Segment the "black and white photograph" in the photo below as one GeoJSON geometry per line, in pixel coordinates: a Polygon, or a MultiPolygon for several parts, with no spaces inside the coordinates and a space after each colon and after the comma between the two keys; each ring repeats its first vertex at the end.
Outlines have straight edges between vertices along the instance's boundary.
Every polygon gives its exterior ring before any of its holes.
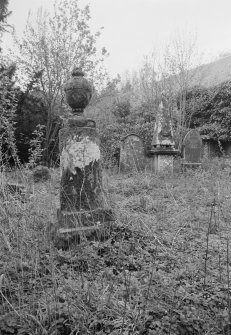
{"type": "Polygon", "coordinates": [[[0,335],[231,335],[231,0],[0,0],[0,335]]]}

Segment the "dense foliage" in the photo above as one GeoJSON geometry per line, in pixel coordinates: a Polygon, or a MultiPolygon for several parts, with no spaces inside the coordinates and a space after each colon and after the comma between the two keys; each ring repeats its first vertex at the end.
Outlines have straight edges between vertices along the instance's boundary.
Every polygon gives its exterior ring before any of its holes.
{"type": "MultiPolygon", "coordinates": [[[[1,157],[1,164],[14,164],[19,161],[22,163],[28,162],[29,156],[30,144],[33,137],[33,133],[39,125],[45,126],[47,121],[47,107],[42,93],[35,87],[37,79],[33,77],[27,85],[27,89],[23,91],[18,87],[15,81],[16,66],[13,64],[7,64],[3,58],[1,58],[0,81],[1,79],[0,90],[0,110],[1,124],[0,135],[1,157]]],[[[56,135],[50,151],[49,149],[49,154],[50,162],[56,162],[58,158],[58,139],[56,135]]],[[[54,116],[52,119],[52,129],[60,129],[60,120],[58,116],[54,116]]]]}
{"type": "Polygon", "coordinates": [[[15,71],[15,66],[11,65],[1,64],[0,73],[0,136],[0,165],[7,165],[10,163],[14,163],[14,164],[18,162],[18,150],[16,144],[15,136],[16,122],[16,110],[19,92],[14,86],[13,78],[15,71]]]}
{"type": "MultiPolygon", "coordinates": [[[[47,123],[47,106],[46,101],[42,92],[37,88],[30,87],[32,89],[25,92],[21,92],[21,96],[18,102],[16,113],[17,127],[16,125],[15,134],[20,158],[22,162],[27,162],[29,156],[30,142],[32,139],[32,135],[38,126],[44,126],[43,131],[45,133],[45,127],[47,123]]],[[[50,164],[54,163],[58,157],[58,140],[57,135],[60,128],[60,119],[58,115],[52,115],[51,122],[51,130],[55,130],[55,137],[51,139],[50,144],[48,148],[48,155],[50,164]]],[[[42,144],[44,148],[44,139],[42,144]]],[[[45,139],[45,134],[43,136],[45,139]]]]}
{"type": "Polygon", "coordinates": [[[231,140],[231,81],[228,81],[214,87],[206,89],[204,88],[195,88],[187,93],[187,111],[188,123],[189,127],[198,127],[202,135],[212,139],[222,141],[231,140]]]}

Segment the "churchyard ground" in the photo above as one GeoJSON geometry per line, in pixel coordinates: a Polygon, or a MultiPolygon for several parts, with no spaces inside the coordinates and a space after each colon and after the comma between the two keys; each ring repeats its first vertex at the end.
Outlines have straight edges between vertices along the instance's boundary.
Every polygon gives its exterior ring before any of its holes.
{"type": "Polygon", "coordinates": [[[177,172],[171,175],[143,173],[117,174],[110,171],[104,172],[104,182],[105,194],[108,204],[115,212],[115,221],[107,238],[99,240],[82,238],[81,244],[75,243],[56,248],[49,239],[51,226],[56,222],[56,210],[59,205],[59,191],[60,179],[59,170],[52,170],[51,181],[33,183],[24,171],[11,173],[8,177],[28,185],[28,193],[23,200],[19,195],[5,194],[1,191],[0,262],[0,334],[50,334],[136,334],[229,334],[231,321],[230,291],[231,223],[231,167],[221,159],[203,163],[202,169],[177,172]]]}

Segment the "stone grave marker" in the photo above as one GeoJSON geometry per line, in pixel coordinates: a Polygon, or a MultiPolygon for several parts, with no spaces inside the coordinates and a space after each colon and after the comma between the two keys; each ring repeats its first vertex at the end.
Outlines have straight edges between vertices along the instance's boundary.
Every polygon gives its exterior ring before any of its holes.
{"type": "Polygon", "coordinates": [[[148,154],[153,157],[153,169],[155,173],[164,172],[168,172],[173,173],[173,162],[175,156],[179,155],[179,151],[175,147],[175,143],[173,138],[173,134],[171,118],[168,109],[164,106],[163,101],[161,101],[157,112],[152,142],[151,150],[149,150],[148,154]]]}
{"type": "Polygon", "coordinates": [[[62,243],[68,243],[75,235],[79,236],[82,234],[89,235],[93,232],[98,231],[104,232],[104,228],[110,224],[113,220],[113,215],[112,211],[108,206],[105,199],[105,194],[103,190],[101,160],[100,146],[98,134],[95,121],[85,117],[84,110],[91,98],[92,94],[92,87],[90,83],[84,76],[83,71],[79,68],[74,68],[72,72],[72,78],[68,80],[64,87],[67,102],[71,108],[71,112],[64,121],[64,126],[59,132],[60,166],[61,173],[60,202],[60,207],[57,211],[58,222],[54,228],[49,227],[49,232],[57,245],[62,245],[62,243]]]}
{"type": "Polygon", "coordinates": [[[145,160],[146,160],[144,147],[142,139],[137,135],[135,134],[128,134],[122,141],[122,143],[120,153],[120,161],[119,168],[120,172],[124,172],[135,171],[139,172],[145,169],[145,160]]]}
{"type": "Polygon", "coordinates": [[[202,139],[199,133],[196,129],[191,129],[186,135],[183,141],[182,148],[183,158],[182,165],[183,169],[186,167],[197,167],[201,166],[202,146],[202,139]]]}

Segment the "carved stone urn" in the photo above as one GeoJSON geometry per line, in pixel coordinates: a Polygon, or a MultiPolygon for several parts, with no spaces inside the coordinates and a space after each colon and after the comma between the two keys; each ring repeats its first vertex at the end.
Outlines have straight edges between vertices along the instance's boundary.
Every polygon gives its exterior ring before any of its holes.
{"type": "Polygon", "coordinates": [[[75,114],[83,113],[84,109],[88,104],[89,103],[92,96],[92,87],[88,80],[84,78],[84,74],[82,70],[79,68],[74,68],[72,72],[72,79],[68,80],[64,87],[64,90],[66,94],[66,98],[67,102],[72,109],[72,113],[75,114]]]}

